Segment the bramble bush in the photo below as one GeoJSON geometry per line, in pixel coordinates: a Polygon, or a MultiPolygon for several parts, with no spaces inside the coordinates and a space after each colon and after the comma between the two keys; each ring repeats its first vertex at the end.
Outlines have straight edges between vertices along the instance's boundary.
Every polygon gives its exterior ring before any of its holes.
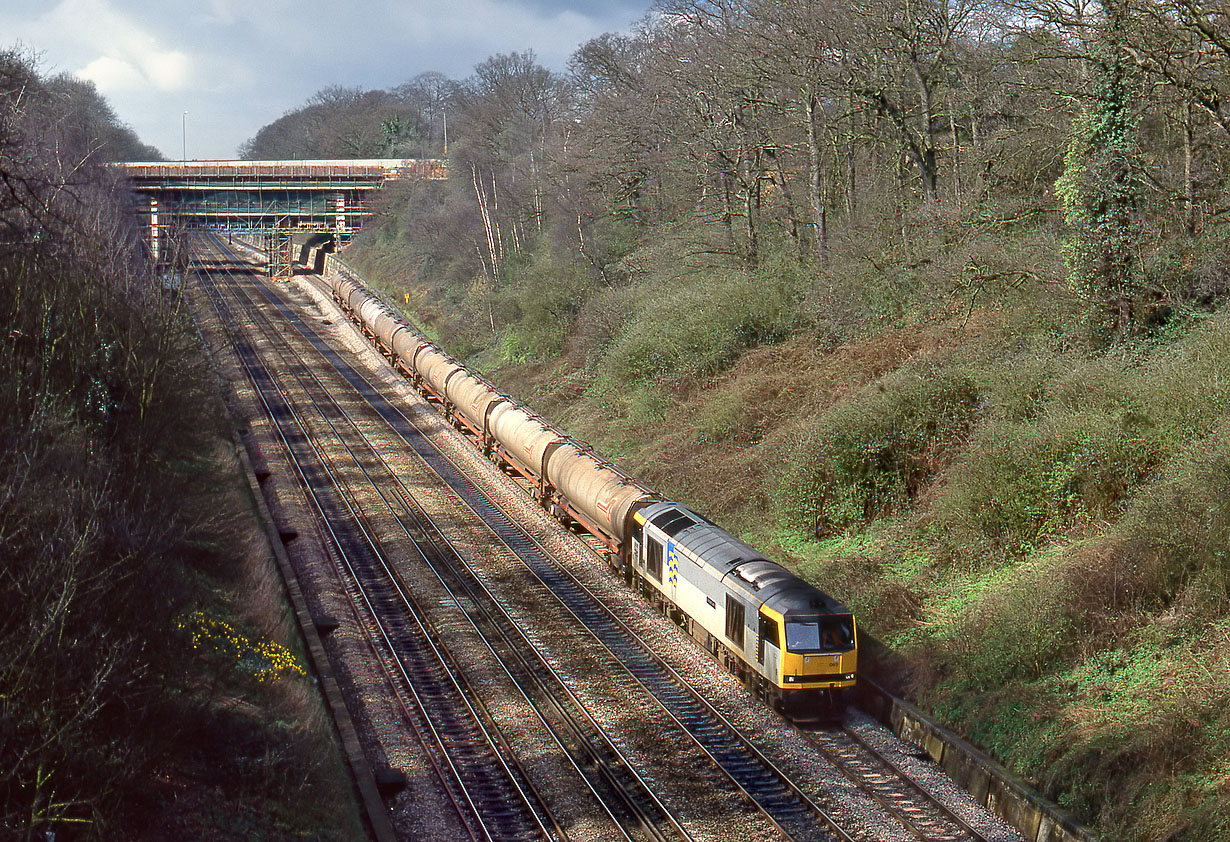
{"type": "Polygon", "coordinates": [[[498,364],[548,360],[559,356],[576,315],[594,289],[592,278],[578,262],[555,254],[550,240],[540,239],[534,250],[510,265],[507,280],[492,294],[492,308],[498,335],[498,364]]]}
{"type": "Polygon", "coordinates": [[[676,267],[660,267],[657,274],[638,280],[633,300],[633,313],[609,348],[603,366],[606,375],[623,384],[667,384],[686,379],[701,379],[713,376],[728,367],[744,349],[784,339],[798,321],[798,304],[802,289],[799,273],[778,266],[755,269],[703,268],[685,269],[676,277],[665,276],[676,267]]]}
{"type": "Polygon", "coordinates": [[[824,415],[801,443],[778,488],[779,518],[792,528],[822,536],[864,526],[870,521],[908,506],[943,466],[945,452],[958,443],[977,412],[979,393],[975,383],[963,369],[935,364],[924,364],[894,372],[839,403],[824,415]]]}
{"type": "Polygon", "coordinates": [[[1032,555],[1042,543],[1067,531],[1079,522],[1090,523],[1113,514],[1116,507],[1156,464],[1157,455],[1148,437],[1130,435],[1120,417],[1091,407],[1083,412],[1051,412],[1037,422],[997,420],[983,423],[969,441],[966,460],[950,474],[947,490],[937,507],[936,516],[958,556],[964,559],[1018,559],[1032,555]]]}
{"type": "Polygon", "coordinates": [[[978,377],[988,389],[987,415],[971,432],[963,458],[947,474],[945,492],[936,502],[935,513],[953,555],[972,564],[1027,557],[1046,542],[1077,528],[1113,521],[1162,467],[1206,434],[1230,406],[1230,384],[1223,372],[1230,345],[1223,319],[1198,326],[1171,344],[1122,355],[1108,354],[1087,358],[1038,350],[1030,364],[996,370],[992,367],[978,377]]]}

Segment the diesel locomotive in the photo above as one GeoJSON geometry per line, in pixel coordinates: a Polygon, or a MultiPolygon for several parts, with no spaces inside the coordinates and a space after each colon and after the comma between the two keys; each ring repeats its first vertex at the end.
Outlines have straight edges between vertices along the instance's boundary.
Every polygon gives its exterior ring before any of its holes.
{"type": "Polygon", "coordinates": [[[525,479],[539,503],[560,520],[578,526],[601,541],[608,563],[770,705],[792,719],[813,719],[840,713],[857,679],[858,644],[855,618],[848,609],[700,515],[675,502],[669,502],[514,399],[499,393],[488,381],[461,365],[409,324],[399,311],[365,285],[331,253],[326,259],[326,279],[335,300],[370,341],[421,394],[438,407],[455,427],[469,434],[489,458],[525,479]]]}

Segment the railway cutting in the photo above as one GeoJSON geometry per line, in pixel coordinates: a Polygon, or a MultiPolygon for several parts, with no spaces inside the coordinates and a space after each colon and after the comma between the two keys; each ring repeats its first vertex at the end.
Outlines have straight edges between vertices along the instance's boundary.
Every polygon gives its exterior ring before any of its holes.
{"type": "MultiPolygon", "coordinates": [[[[440,398],[390,362],[358,308],[336,305],[336,286],[315,275],[274,283],[249,253],[203,237],[195,246],[202,260],[192,288],[210,341],[231,355],[236,395],[261,441],[278,510],[293,523],[292,557],[315,614],[331,619],[327,648],[363,737],[366,761],[382,772],[386,805],[404,839],[1010,840],[1016,836],[939,781],[935,769],[914,779],[892,763],[853,759],[834,742],[853,741],[832,723],[801,728],[773,709],[774,696],[701,639],[694,625],[678,622],[678,606],[637,580],[635,556],[622,565],[611,540],[594,539],[578,522],[593,505],[544,497],[542,487],[484,442],[440,398]]],[[[854,732],[873,727],[853,710],[846,717],[854,732]]],[[[673,565],[690,560],[682,541],[673,565]]],[[[577,464],[592,457],[573,446],[577,464]]],[[[614,471],[611,481],[635,483],[614,471]]]]}

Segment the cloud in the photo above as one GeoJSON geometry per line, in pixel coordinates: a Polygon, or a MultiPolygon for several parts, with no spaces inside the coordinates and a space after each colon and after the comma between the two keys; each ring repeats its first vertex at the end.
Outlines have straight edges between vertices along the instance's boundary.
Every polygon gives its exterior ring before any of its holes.
{"type": "Polygon", "coordinates": [[[109,55],[100,56],[77,70],[76,75],[94,82],[103,94],[153,89],[157,91],[171,92],[184,91],[190,87],[192,62],[188,55],[175,51],[145,53],[130,59],[109,55]]]}
{"type": "Polygon", "coordinates": [[[0,32],[42,55],[45,72],[70,71],[94,82],[119,114],[147,142],[178,158],[183,140],[183,111],[190,111],[187,126],[189,157],[227,157],[262,127],[324,87],[335,84],[371,89],[392,87],[428,70],[461,79],[493,54],[533,50],[541,64],[561,72],[574,49],[603,32],[627,27],[647,10],[653,0],[407,0],[354,0],[343,9],[333,0],[0,0],[0,32]]]}
{"type": "Polygon", "coordinates": [[[101,56],[77,71],[76,75],[95,83],[99,90],[104,92],[128,89],[138,89],[144,82],[144,76],[135,66],[123,60],[107,56],[101,56]]]}
{"type": "Polygon", "coordinates": [[[54,40],[78,58],[73,70],[76,74],[94,82],[104,94],[147,88],[168,92],[183,91],[193,83],[194,61],[188,52],[176,48],[150,28],[141,24],[137,18],[121,11],[106,0],[63,0],[32,23],[33,30],[54,34],[54,40]]]}
{"type": "Polygon", "coordinates": [[[173,50],[165,51],[150,51],[141,58],[141,66],[146,77],[156,89],[166,91],[180,91],[186,89],[193,77],[193,60],[185,53],[173,50]]]}

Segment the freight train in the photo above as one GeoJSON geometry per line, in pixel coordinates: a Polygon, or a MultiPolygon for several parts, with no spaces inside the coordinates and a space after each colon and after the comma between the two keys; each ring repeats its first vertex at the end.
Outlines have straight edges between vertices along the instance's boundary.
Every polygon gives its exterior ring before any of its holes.
{"type": "Polygon", "coordinates": [[[524,478],[538,501],[557,518],[598,538],[610,566],[682,627],[761,698],[789,718],[801,720],[839,715],[857,678],[857,632],[854,616],[848,609],[700,515],[678,503],[667,501],[597,454],[590,446],[575,440],[456,361],[407,322],[401,313],[368,288],[338,260],[328,255],[326,277],[334,299],[392,365],[457,428],[471,436],[486,455],[509,472],[524,478]]]}

